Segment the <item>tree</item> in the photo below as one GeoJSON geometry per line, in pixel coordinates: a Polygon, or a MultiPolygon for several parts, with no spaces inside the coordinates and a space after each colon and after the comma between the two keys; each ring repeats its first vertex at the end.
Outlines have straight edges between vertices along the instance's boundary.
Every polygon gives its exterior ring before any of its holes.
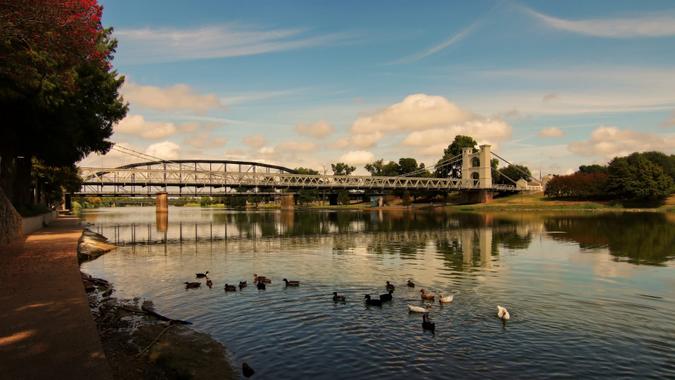
{"type": "Polygon", "coordinates": [[[500,184],[513,184],[517,181],[521,179],[530,180],[532,177],[530,170],[526,166],[520,165],[511,164],[506,167],[497,170],[497,174],[494,179],[494,182],[500,184]]]}
{"type": "Polygon", "coordinates": [[[608,170],[609,175],[607,189],[608,194],[620,199],[633,200],[657,200],[665,198],[671,193],[673,185],[673,179],[665,173],[662,167],[647,159],[644,154],[634,153],[628,156],[615,158],[609,163],[608,170]]]}
{"type": "Polygon", "coordinates": [[[316,170],[308,168],[300,167],[293,169],[298,173],[296,174],[313,175],[319,175],[319,172],[316,170]]]}
{"type": "Polygon", "coordinates": [[[461,178],[461,168],[462,164],[461,160],[451,165],[441,166],[443,161],[462,154],[463,148],[472,148],[475,153],[477,150],[477,143],[471,136],[457,135],[452,142],[444,151],[442,158],[438,161],[435,173],[437,177],[452,177],[461,178]]]}
{"type": "Polygon", "coordinates": [[[593,165],[581,165],[579,168],[578,173],[586,174],[590,174],[599,173],[607,174],[608,171],[607,166],[600,165],[596,164],[591,164],[593,165]]]}
{"type": "Polygon", "coordinates": [[[675,182],[675,154],[667,155],[661,152],[652,151],[642,153],[643,158],[644,157],[653,163],[661,167],[667,175],[668,174],[675,182]]]}
{"type": "Polygon", "coordinates": [[[577,172],[571,175],[557,176],[553,177],[548,183],[544,193],[547,197],[556,198],[591,199],[602,199],[607,197],[606,190],[608,174],[599,172],[589,173],[577,172]]]}
{"type": "Polygon", "coordinates": [[[373,176],[398,176],[400,173],[400,168],[398,163],[391,161],[385,164],[382,158],[378,160],[364,166],[367,171],[373,176]]]}
{"type": "Polygon", "coordinates": [[[348,205],[350,204],[350,200],[349,193],[347,190],[340,190],[338,193],[338,203],[342,205],[348,205]]]}
{"type": "Polygon", "coordinates": [[[419,169],[416,159],[412,158],[400,158],[398,163],[400,174],[404,174],[408,173],[413,172],[419,169]]]}
{"type": "Polygon", "coordinates": [[[332,170],[334,175],[349,175],[356,170],[356,167],[348,165],[348,164],[340,162],[331,165],[332,170]]]}
{"type": "Polygon", "coordinates": [[[44,165],[62,167],[71,165],[91,152],[106,153],[113,144],[106,139],[112,134],[112,126],[126,115],[127,107],[118,91],[125,79],[112,70],[111,64],[117,43],[111,36],[112,30],[103,28],[101,21],[102,9],[95,0],[26,0],[0,2],[0,109],[7,127],[0,129],[0,183],[16,205],[31,202],[31,182],[32,158],[38,158],[44,165]]]}

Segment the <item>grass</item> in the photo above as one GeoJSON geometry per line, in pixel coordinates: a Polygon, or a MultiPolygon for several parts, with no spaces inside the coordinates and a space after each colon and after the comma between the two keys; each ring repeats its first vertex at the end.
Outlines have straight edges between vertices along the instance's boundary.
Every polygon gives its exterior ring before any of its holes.
{"type": "Polygon", "coordinates": [[[655,207],[634,205],[625,206],[618,202],[612,201],[553,200],[545,197],[541,191],[540,193],[519,194],[498,198],[489,203],[484,204],[462,205],[449,206],[462,211],[472,211],[489,210],[493,211],[506,210],[516,210],[520,211],[529,210],[565,210],[598,211],[646,211],[675,212],[675,194],[666,199],[664,203],[655,207]]]}

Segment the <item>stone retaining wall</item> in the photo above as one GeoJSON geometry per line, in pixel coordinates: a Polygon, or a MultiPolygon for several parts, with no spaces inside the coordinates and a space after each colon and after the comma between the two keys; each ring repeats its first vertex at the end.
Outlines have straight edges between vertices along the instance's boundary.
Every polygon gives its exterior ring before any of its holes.
{"type": "Polygon", "coordinates": [[[0,245],[4,245],[23,238],[24,234],[23,230],[22,219],[9,200],[5,195],[2,189],[0,187],[0,245]]]}

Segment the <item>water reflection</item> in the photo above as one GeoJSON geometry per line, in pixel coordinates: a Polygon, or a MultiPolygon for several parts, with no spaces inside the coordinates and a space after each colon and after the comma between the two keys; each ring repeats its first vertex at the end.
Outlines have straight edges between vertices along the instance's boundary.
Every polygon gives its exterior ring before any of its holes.
{"type": "Polygon", "coordinates": [[[384,212],[280,211],[249,212],[171,208],[167,220],[157,220],[153,208],[94,210],[84,215],[91,227],[122,246],[114,252],[82,266],[84,271],[114,282],[118,296],[151,298],[161,313],[193,321],[195,327],[225,342],[237,360],[252,363],[261,378],[392,379],[462,377],[540,378],[555,375],[562,377],[675,377],[674,323],[667,323],[675,313],[675,278],[672,267],[673,221],[657,214],[596,215],[491,213],[487,214],[448,213],[441,210],[384,212]],[[422,333],[419,317],[407,313],[407,304],[420,304],[419,287],[456,294],[454,304],[432,308],[437,331],[434,336],[422,333]],[[253,290],[224,294],[221,284],[250,279],[253,272],[271,277],[273,282],[264,293],[253,290]],[[381,308],[366,308],[362,302],[364,293],[381,293],[387,279],[398,285],[393,302],[381,308]],[[208,269],[216,287],[187,293],[181,283],[208,269]],[[508,306],[513,319],[504,327],[494,316],[496,303],[508,306]],[[285,277],[302,280],[302,286],[288,290],[278,283],[285,277]],[[348,295],[346,304],[335,305],[330,295],[336,290],[348,295]],[[408,289],[404,282],[413,278],[419,288],[408,289]]]}

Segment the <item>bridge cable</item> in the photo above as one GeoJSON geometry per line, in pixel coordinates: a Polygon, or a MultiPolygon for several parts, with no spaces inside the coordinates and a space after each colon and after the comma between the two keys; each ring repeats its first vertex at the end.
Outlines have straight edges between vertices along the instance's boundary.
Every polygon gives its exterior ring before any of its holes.
{"type": "Polygon", "coordinates": [[[505,159],[497,154],[493,152],[491,152],[491,154],[505,162],[509,165],[511,166],[529,179],[535,182],[539,183],[539,185],[541,185],[540,181],[536,180],[532,175],[520,169],[515,165],[505,159]]]}
{"type": "MultiPolygon", "coordinates": [[[[458,161],[461,161],[461,154],[440,161],[433,165],[432,168],[435,169],[452,164],[458,161]]],[[[399,175],[399,177],[410,176],[414,174],[422,173],[429,170],[429,169],[425,167],[425,168],[416,169],[416,170],[406,173],[399,175]]]]}

